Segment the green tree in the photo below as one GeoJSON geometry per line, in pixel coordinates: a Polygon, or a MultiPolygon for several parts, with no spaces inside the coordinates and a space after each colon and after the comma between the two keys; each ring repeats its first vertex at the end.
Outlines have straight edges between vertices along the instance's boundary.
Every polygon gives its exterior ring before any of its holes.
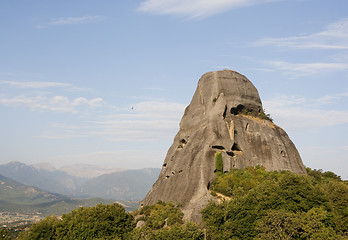
{"type": "Polygon", "coordinates": [[[56,236],[56,230],[60,223],[60,221],[57,217],[53,215],[54,216],[49,216],[42,220],[34,224],[26,231],[22,233],[19,237],[20,239],[27,240],[31,240],[35,239],[40,240],[58,239],[56,236]]]}
{"type": "Polygon", "coordinates": [[[299,235],[301,223],[301,219],[299,215],[295,213],[289,212],[282,210],[270,210],[264,217],[257,221],[256,230],[259,232],[256,239],[298,239],[299,235]]]}
{"type": "Polygon", "coordinates": [[[172,203],[167,203],[160,201],[159,202],[153,205],[149,206],[145,206],[139,211],[134,212],[134,215],[141,215],[141,217],[137,219],[137,221],[141,221],[139,220],[145,221],[146,226],[147,226],[152,229],[159,229],[165,226],[165,225],[170,226],[172,226],[176,224],[182,224],[183,222],[182,217],[183,219],[183,213],[181,209],[177,206],[176,206],[172,203]]]}
{"type": "Polygon", "coordinates": [[[207,227],[210,239],[251,239],[256,237],[263,238],[272,236],[276,238],[284,238],[298,234],[299,239],[319,239],[320,235],[325,236],[329,239],[341,236],[347,236],[348,216],[348,186],[332,173],[327,174],[320,171],[312,171],[307,175],[298,175],[289,171],[273,172],[267,172],[260,166],[236,170],[216,176],[211,185],[211,190],[230,196],[232,199],[218,204],[214,202],[209,203],[202,213],[203,220],[207,227]],[[261,232],[260,225],[265,229],[274,229],[271,231],[261,232]]]}
{"type": "Polygon", "coordinates": [[[302,231],[300,235],[301,239],[325,240],[334,240],[340,238],[336,234],[334,230],[331,226],[327,226],[325,225],[325,221],[329,216],[328,217],[328,212],[323,208],[313,208],[307,212],[302,214],[302,219],[301,217],[302,225],[302,231]]]}
{"type": "Polygon", "coordinates": [[[116,203],[111,205],[105,205],[99,204],[94,207],[80,208],[62,216],[62,220],[61,223],[57,229],[57,239],[94,239],[101,238],[105,239],[122,238],[124,234],[132,230],[135,226],[133,216],[125,211],[124,207],[116,203]]]}
{"type": "Polygon", "coordinates": [[[22,233],[20,239],[28,240],[37,239],[91,239],[122,239],[126,233],[132,231],[135,226],[133,215],[126,213],[124,207],[116,203],[109,205],[105,205],[99,204],[94,207],[82,207],[62,216],[62,220],[60,220],[54,216],[47,217],[43,220],[31,226],[28,231],[22,233]]]}
{"type": "Polygon", "coordinates": [[[152,229],[146,226],[141,228],[137,228],[132,231],[126,238],[128,240],[166,240],[171,239],[194,240],[204,240],[204,232],[199,226],[191,222],[183,224],[177,224],[171,227],[167,227],[159,229],[152,229]]]}
{"type": "Polygon", "coordinates": [[[11,232],[8,230],[2,227],[0,227],[0,239],[6,240],[10,240],[15,238],[13,237],[11,232]]]}

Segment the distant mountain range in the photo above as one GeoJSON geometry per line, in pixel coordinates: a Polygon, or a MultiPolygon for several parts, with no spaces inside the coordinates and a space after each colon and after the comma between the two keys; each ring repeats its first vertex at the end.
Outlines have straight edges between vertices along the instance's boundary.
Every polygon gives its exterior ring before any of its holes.
{"type": "Polygon", "coordinates": [[[115,201],[110,200],[105,200],[100,198],[86,199],[79,200],[70,198],[59,194],[56,194],[41,190],[35,187],[25,185],[17,182],[4,176],[0,175],[0,212],[15,212],[25,214],[32,214],[39,213],[44,216],[53,214],[60,215],[68,212],[81,206],[93,206],[99,203],[109,204],[115,201]]]}
{"type": "Polygon", "coordinates": [[[108,199],[127,200],[142,200],[146,195],[151,188],[154,182],[156,181],[160,171],[160,169],[156,168],[147,168],[149,169],[131,170],[126,170],[121,172],[117,172],[108,174],[104,174],[95,178],[89,180],[76,189],[76,195],[81,196],[97,196],[108,199]]]}
{"type": "Polygon", "coordinates": [[[74,165],[70,167],[65,167],[59,170],[48,164],[29,165],[19,162],[11,162],[6,164],[0,165],[0,174],[23,184],[36,187],[45,191],[73,197],[84,198],[97,197],[116,200],[142,200],[155,182],[160,172],[160,168],[154,168],[134,170],[127,170],[116,168],[106,168],[89,165],[74,165]]]}

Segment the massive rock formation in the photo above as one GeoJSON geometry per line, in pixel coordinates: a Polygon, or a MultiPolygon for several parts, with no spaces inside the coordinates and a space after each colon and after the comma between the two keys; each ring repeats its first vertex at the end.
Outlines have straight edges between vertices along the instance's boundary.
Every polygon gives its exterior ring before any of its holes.
{"type": "Polygon", "coordinates": [[[284,130],[274,124],[264,116],[262,104],[257,90],[246,77],[234,71],[228,70],[205,73],[199,81],[196,91],[190,104],[186,109],[180,124],[180,129],[175,137],[174,141],[167,154],[158,179],[143,201],[141,205],[151,205],[160,200],[182,204],[186,219],[200,221],[200,212],[212,197],[209,192],[209,184],[214,177],[215,163],[215,152],[222,152],[224,167],[224,171],[228,171],[233,168],[243,168],[249,166],[263,165],[268,170],[289,170],[296,173],[302,174],[306,172],[299,154],[296,148],[284,130]]]}

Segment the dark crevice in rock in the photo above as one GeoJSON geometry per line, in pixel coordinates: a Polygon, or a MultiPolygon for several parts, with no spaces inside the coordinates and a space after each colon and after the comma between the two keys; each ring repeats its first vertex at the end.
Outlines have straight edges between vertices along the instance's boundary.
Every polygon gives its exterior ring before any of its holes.
{"type": "Polygon", "coordinates": [[[166,178],[168,179],[170,176],[167,175],[166,178]]]}
{"type": "Polygon", "coordinates": [[[175,172],[174,171],[171,172],[173,176],[174,174],[175,176],[175,172]]]}
{"type": "Polygon", "coordinates": [[[227,109],[227,105],[225,105],[225,107],[223,115],[223,119],[227,118],[226,117],[227,109]]]}
{"type": "Polygon", "coordinates": [[[182,173],[183,170],[179,170],[178,173],[182,173]]]}
{"type": "Polygon", "coordinates": [[[286,155],[285,151],[282,150],[280,153],[282,157],[286,157],[286,155]]]}
{"type": "Polygon", "coordinates": [[[232,151],[242,151],[239,145],[235,142],[232,147],[232,151]]]}
{"type": "Polygon", "coordinates": [[[208,183],[207,188],[209,191],[211,183],[209,181],[208,183]]]}
{"type": "Polygon", "coordinates": [[[212,149],[217,149],[222,150],[226,149],[222,146],[218,145],[214,145],[213,147],[212,145],[212,149]]]}
{"type": "Polygon", "coordinates": [[[230,151],[226,151],[227,155],[231,156],[232,157],[236,155],[234,153],[230,151]]]}
{"type": "Polygon", "coordinates": [[[163,165],[164,169],[167,165],[167,163],[164,163],[163,165]]]}
{"type": "Polygon", "coordinates": [[[232,107],[230,111],[232,113],[230,114],[236,115],[240,113],[244,108],[244,105],[240,104],[236,107],[232,107]]]}
{"type": "Polygon", "coordinates": [[[178,150],[184,149],[183,148],[187,143],[188,142],[184,139],[181,139],[180,142],[181,143],[178,147],[178,150]]]}

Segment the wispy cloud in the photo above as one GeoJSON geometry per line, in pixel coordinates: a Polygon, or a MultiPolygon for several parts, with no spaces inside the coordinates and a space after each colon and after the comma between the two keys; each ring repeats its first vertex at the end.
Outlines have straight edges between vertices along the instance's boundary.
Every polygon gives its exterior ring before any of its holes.
{"type": "Polygon", "coordinates": [[[99,22],[105,19],[101,16],[84,16],[82,17],[65,17],[54,19],[53,19],[48,23],[51,25],[69,25],[82,24],[94,22],[99,22]]]}
{"type": "Polygon", "coordinates": [[[157,141],[161,139],[165,139],[172,138],[173,136],[179,128],[179,123],[186,106],[183,104],[170,102],[154,101],[150,101],[146,102],[141,102],[130,106],[129,110],[123,113],[102,117],[104,118],[94,123],[100,128],[100,131],[93,133],[105,136],[111,140],[118,141],[157,141]]]}
{"type": "Polygon", "coordinates": [[[2,85],[14,88],[31,89],[36,89],[55,88],[63,88],[70,91],[89,91],[89,89],[81,88],[68,83],[59,82],[39,81],[14,81],[4,80],[0,80],[0,85],[2,85]]]}
{"type": "Polygon", "coordinates": [[[146,0],[142,2],[138,8],[139,11],[155,14],[162,15],[177,15],[186,17],[194,19],[207,17],[229,10],[238,8],[251,6],[264,3],[280,1],[281,0],[193,0],[189,1],[185,0],[146,0]]]}
{"type": "Polygon", "coordinates": [[[333,94],[327,95],[324,96],[314,100],[316,102],[320,104],[331,104],[335,103],[344,98],[348,97],[348,91],[345,91],[347,92],[333,94]]]}
{"type": "Polygon", "coordinates": [[[282,71],[286,74],[290,74],[292,76],[297,77],[313,75],[318,74],[327,73],[335,71],[342,71],[348,70],[348,63],[332,62],[327,62],[305,63],[292,63],[284,61],[265,61],[262,63],[264,63],[274,70],[275,69],[282,71]]]}
{"type": "Polygon", "coordinates": [[[30,81],[24,82],[16,81],[0,80],[0,85],[7,85],[12,87],[23,88],[42,88],[61,87],[73,87],[73,85],[67,83],[53,82],[48,82],[30,81]]]}
{"type": "Polygon", "coordinates": [[[46,28],[50,26],[69,25],[75,25],[91,23],[103,21],[105,18],[105,17],[97,15],[92,16],[88,15],[87,16],[77,17],[67,17],[55,18],[51,19],[48,23],[40,25],[37,25],[36,28],[46,28]]]}
{"type": "Polygon", "coordinates": [[[258,46],[273,46],[285,48],[310,49],[325,49],[344,50],[348,49],[348,18],[344,18],[334,23],[329,25],[322,31],[316,33],[300,35],[301,36],[291,36],[283,38],[265,38],[257,41],[252,44],[258,46]]]}
{"type": "MultiPolygon", "coordinates": [[[[148,101],[144,102],[140,102],[126,108],[119,108],[116,114],[93,116],[87,119],[82,123],[76,126],[63,123],[58,123],[53,125],[47,130],[39,136],[40,138],[55,139],[85,138],[88,137],[99,137],[108,141],[137,142],[153,142],[172,139],[175,135],[179,128],[179,123],[185,109],[185,105],[180,103],[159,101],[148,101]]],[[[71,101],[69,105],[73,105],[71,101]]]]}
{"type": "Polygon", "coordinates": [[[83,97],[79,97],[71,100],[67,97],[63,96],[56,96],[49,98],[42,96],[30,97],[24,95],[18,96],[11,98],[0,97],[0,104],[7,106],[14,107],[27,107],[32,110],[39,111],[44,111],[65,112],[76,113],[80,112],[80,108],[87,107],[96,107],[100,106],[103,102],[102,98],[96,98],[89,100],[83,97]]]}
{"type": "MultiPolygon", "coordinates": [[[[348,111],[344,110],[331,110],[327,108],[323,108],[320,101],[317,99],[307,99],[301,96],[281,96],[274,99],[268,100],[263,102],[268,114],[269,112],[279,125],[283,126],[288,129],[313,129],[325,127],[333,126],[341,124],[348,124],[348,111]]],[[[348,97],[344,92],[344,94],[335,94],[331,95],[334,96],[340,95],[342,99],[344,97],[348,97]]],[[[328,94],[325,98],[331,98],[328,94]]]]}

